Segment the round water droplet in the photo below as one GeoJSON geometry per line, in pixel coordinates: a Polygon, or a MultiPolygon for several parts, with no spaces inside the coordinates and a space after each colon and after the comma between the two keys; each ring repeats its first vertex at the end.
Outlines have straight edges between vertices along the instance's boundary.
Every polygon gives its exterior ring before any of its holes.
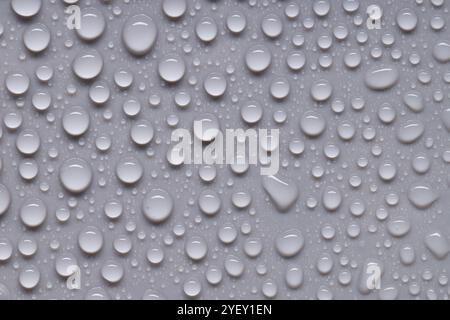
{"type": "Polygon", "coordinates": [[[89,90],[89,97],[94,104],[100,105],[105,103],[109,100],[110,96],[110,89],[107,83],[103,81],[98,81],[91,85],[91,86],[89,90]]]}
{"type": "Polygon", "coordinates": [[[212,285],[217,285],[221,282],[223,277],[222,272],[222,270],[215,266],[211,266],[207,268],[206,275],[205,275],[208,282],[209,283],[212,285]]]}
{"type": "Polygon", "coordinates": [[[86,110],[86,109],[80,106],[73,106],[66,110],[63,115],[62,122],[62,126],[65,132],[69,135],[73,137],[78,137],[86,133],[89,127],[90,121],[89,113],[86,110]]]}
{"type": "Polygon", "coordinates": [[[222,243],[226,244],[230,244],[236,240],[237,236],[237,229],[233,226],[235,225],[227,223],[220,227],[220,228],[218,232],[218,237],[222,243]]]}
{"type": "Polygon", "coordinates": [[[60,167],[59,172],[59,178],[61,183],[66,190],[73,193],[80,193],[88,189],[92,181],[93,175],[91,167],[88,162],[82,159],[78,158],[71,158],[64,161],[60,167]]]}
{"type": "Polygon", "coordinates": [[[117,164],[116,169],[116,174],[118,178],[122,183],[127,184],[133,184],[139,181],[142,177],[144,173],[144,169],[140,162],[137,158],[129,156],[131,157],[126,157],[121,159],[117,164]]]}
{"type": "Polygon", "coordinates": [[[208,75],[207,75],[204,81],[204,88],[208,95],[214,98],[218,98],[224,94],[227,88],[227,83],[226,79],[222,74],[216,73],[212,73],[208,75]]]}
{"type": "Polygon", "coordinates": [[[317,261],[316,266],[319,273],[323,275],[328,274],[330,273],[332,269],[334,264],[333,260],[331,256],[327,254],[323,254],[317,261]]]}
{"type": "Polygon", "coordinates": [[[434,192],[430,186],[423,184],[419,184],[421,185],[414,185],[409,189],[408,194],[408,198],[412,204],[416,207],[420,209],[425,209],[429,207],[436,201],[438,197],[436,193],[434,192]]]}
{"type": "Polygon", "coordinates": [[[131,54],[139,56],[145,55],[147,53],[151,50],[156,40],[157,36],[157,28],[152,18],[144,14],[139,14],[130,18],[126,21],[124,26],[122,30],[122,39],[126,48],[131,54]]]}
{"type": "Polygon", "coordinates": [[[447,42],[443,41],[436,44],[433,49],[433,56],[438,62],[445,63],[450,62],[450,44],[447,42]]]}
{"type": "Polygon", "coordinates": [[[271,53],[268,48],[263,45],[257,45],[250,47],[246,53],[245,58],[246,65],[251,72],[259,73],[265,70],[269,67],[271,63],[272,57],[271,53]]]}
{"type": "Polygon", "coordinates": [[[18,72],[20,73],[15,73],[9,74],[6,78],[5,84],[7,89],[11,94],[16,95],[21,95],[27,92],[29,88],[30,84],[30,80],[28,76],[26,74],[22,73],[18,72]]]}
{"type": "Polygon", "coordinates": [[[203,238],[199,236],[192,236],[186,240],[185,245],[185,251],[187,256],[191,259],[195,261],[203,260],[202,259],[206,256],[208,249],[207,243],[204,238],[203,238]]]}
{"type": "Polygon", "coordinates": [[[109,283],[114,284],[118,283],[123,277],[124,275],[124,269],[122,265],[118,262],[114,260],[107,260],[103,265],[101,269],[101,277],[109,283]]]}
{"type": "Polygon", "coordinates": [[[72,271],[74,267],[78,266],[77,261],[74,255],[70,253],[65,253],[56,257],[55,262],[55,268],[57,273],[62,277],[68,277],[72,275],[72,271]]]}
{"type": "Polygon", "coordinates": [[[92,49],[81,53],[77,55],[73,61],[72,66],[73,71],[80,79],[85,80],[89,80],[93,79],[99,75],[103,68],[103,59],[101,55],[98,51],[92,49]]]}
{"type": "Polygon", "coordinates": [[[190,279],[186,281],[185,281],[183,285],[183,291],[185,295],[189,298],[195,298],[199,296],[201,292],[202,289],[201,282],[196,279],[190,279]]]}
{"type": "Polygon", "coordinates": [[[397,171],[395,163],[391,161],[385,161],[379,166],[378,171],[379,175],[382,180],[386,181],[390,181],[394,179],[397,171]]]}
{"type": "Polygon", "coordinates": [[[245,267],[244,263],[237,257],[232,255],[230,255],[225,258],[224,268],[228,275],[234,278],[240,277],[244,273],[245,267]]]}
{"type": "Polygon", "coordinates": [[[290,85],[287,79],[283,78],[276,78],[271,84],[270,89],[270,93],[273,98],[276,99],[280,100],[285,98],[289,95],[290,89],[290,85]]]}
{"type": "Polygon", "coordinates": [[[244,14],[239,12],[234,12],[230,14],[229,14],[227,18],[226,23],[227,27],[232,33],[237,34],[241,33],[246,27],[247,23],[246,18],[244,14]]]}
{"type": "Polygon", "coordinates": [[[22,205],[20,209],[19,214],[21,220],[24,225],[30,228],[35,228],[40,226],[45,220],[47,216],[47,208],[44,202],[37,198],[33,198],[25,201],[22,205]]]}
{"type": "Polygon", "coordinates": [[[154,134],[154,130],[152,125],[149,121],[145,120],[141,120],[137,122],[132,126],[130,135],[133,142],[141,146],[146,145],[152,141],[154,134]]]}
{"type": "Polygon", "coordinates": [[[294,51],[289,54],[286,60],[286,62],[289,68],[294,71],[298,71],[302,69],[306,63],[306,57],[304,53],[299,51],[294,51]]]}
{"type": "Polygon", "coordinates": [[[283,257],[288,258],[293,257],[299,253],[302,249],[304,245],[304,238],[302,234],[299,230],[295,229],[290,229],[285,231],[278,235],[275,242],[275,246],[278,253],[283,257]]]}
{"type": "Polygon", "coordinates": [[[38,165],[36,161],[32,159],[28,160],[27,158],[26,160],[22,160],[19,165],[19,173],[22,178],[26,180],[31,180],[35,178],[37,176],[38,172],[38,165]]]}
{"type": "Polygon", "coordinates": [[[19,16],[23,18],[29,18],[35,16],[40,10],[42,5],[42,1],[40,0],[12,0],[11,2],[11,6],[14,12],[19,16]]]}
{"type": "Polygon", "coordinates": [[[52,101],[51,95],[49,93],[45,92],[38,92],[33,95],[32,100],[32,104],[35,109],[40,112],[43,111],[47,110],[50,106],[52,101]]]}
{"type": "Polygon", "coordinates": [[[162,189],[153,189],[145,197],[142,204],[142,209],[144,214],[147,219],[153,223],[160,223],[167,220],[173,210],[174,202],[170,194],[166,191],[162,189]]]}
{"type": "Polygon", "coordinates": [[[114,81],[118,87],[122,89],[126,89],[130,87],[132,85],[133,81],[134,78],[132,73],[127,70],[121,69],[119,69],[115,71],[114,76],[114,81]]]}
{"type": "Polygon", "coordinates": [[[308,111],[302,115],[300,122],[300,127],[303,133],[308,136],[311,137],[316,137],[320,135],[325,131],[326,127],[326,122],[324,117],[320,114],[314,111],[308,111]]]}
{"type": "Polygon", "coordinates": [[[396,18],[397,24],[402,31],[409,32],[413,31],[416,27],[418,22],[418,18],[414,11],[412,9],[408,8],[404,8],[397,13],[397,17],[396,18]]]}
{"type": "Polygon", "coordinates": [[[283,24],[280,18],[275,14],[271,13],[264,17],[262,22],[261,25],[262,30],[265,35],[270,38],[276,38],[281,35],[281,34],[283,30],[283,24]]]}
{"type": "Polygon", "coordinates": [[[263,114],[263,110],[261,106],[258,102],[254,101],[247,101],[241,108],[240,113],[241,111],[241,116],[244,121],[249,124],[254,124],[261,120],[263,114]]]}
{"type": "Polygon", "coordinates": [[[160,264],[163,261],[164,257],[164,253],[162,249],[160,248],[150,248],[147,252],[147,259],[151,264],[156,265],[160,264]]]}
{"type": "Polygon", "coordinates": [[[47,27],[47,26],[41,23],[37,23],[30,26],[26,28],[23,37],[24,44],[27,49],[34,53],[38,53],[41,52],[47,48],[50,42],[50,32],[47,27]]]}
{"type": "Polygon", "coordinates": [[[244,246],[244,250],[245,254],[251,258],[254,258],[260,255],[262,251],[263,247],[262,241],[260,239],[256,238],[249,238],[245,241],[244,246]]]}
{"type": "Polygon", "coordinates": [[[21,131],[18,136],[16,140],[16,146],[17,148],[22,154],[27,155],[31,155],[35,153],[39,150],[40,144],[40,138],[37,132],[33,130],[29,129],[24,129],[26,130],[21,131]]]}
{"type": "Polygon", "coordinates": [[[174,83],[179,81],[184,76],[185,72],[185,64],[182,58],[174,54],[170,54],[172,55],[167,56],[159,62],[158,69],[159,74],[162,79],[170,83],[174,83]]]}
{"type": "Polygon", "coordinates": [[[235,207],[242,209],[248,207],[250,204],[252,199],[250,194],[244,191],[242,192],[237,192],[233,193],[232,198],[232,202],[235,207]]]}
{"type": "Polygon", "coordinates": [[[213,19],[209,17],[202,17],[204,18],[200,19],[196,25],[195,30],[197,36],[201,41],[205,42],[209,42],[213,41],[216,37],[218,32],[218,28],[217,25],[213,19]]]}
{"type": "Polygon", "coordinates": [[[36,287],[39,283],[41,275],[39,269],[36,267],[31,265],[26,267],[22,270],[20,271],[19,276],[19,283],[24,289],[29,290],[30,290],[36,287]]]}
{"type": "Polygon", "coordinates": [[[78,36],[82,39],[86,41],[92,41],[98,38],[102,35],[104,31],[106,26],[106,22],[102,12],[97,9],[92,7],[88,7],[81,11],[80,24],[80,28],[76,28],[75,30],[78,36]]]}
{"type": "Polygon", "coordinates": [[[215,191],[207,189],[201,192],[198,198],[198,204],[201,211],[205,214],[209,216],[215,215],[220,209],[221,207],[221,200],[219,196],[215,191]]]}
{"type": "Polygon", "coordinates": [[[89,254],[96,254],[102,249],[104,240],[103,239],[103,235],[101,231],[97,227],[93,226],[85,226],[81,231],[78,236],[78,243],[80,248],[84,253],[89,254]]]}
{"type": "Polygon", "coordinates": [[[166,16],[172,19],[177,19],[183,16],[185,13],[187,9],[187,4],[186,0],[164,0],[162,6],[163,11],[166,16]]]}

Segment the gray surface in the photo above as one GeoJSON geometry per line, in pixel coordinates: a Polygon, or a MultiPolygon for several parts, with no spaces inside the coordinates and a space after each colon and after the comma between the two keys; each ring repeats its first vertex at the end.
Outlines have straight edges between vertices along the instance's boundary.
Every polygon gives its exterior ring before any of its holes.
{"type": "Polygon", "coordinates": [[[448,29],[450,18],[448,1],[382,1],[378,0],[359,1],[359,9],[353,13],[345,12],[342,1],[331,1],[331,10],[325,18],[316,17],[310,1],[222,1],[188,0],[188,11],[180,19],[170,20],[163,14],[161,0],[141,1],[78,1],[82,9],[92,6],[103,12],[107,26],[100,38],[87,43],[65,27],[64,4],[58,0],[43,0],[43,7],[33,19],[18,18],[7,1],[0,1],[0,52],[1,62],[0,113],[2,124],[0,137],[1,183],[8,189],[12,199],[9,209],[0,216],[0,238],[9,240],[13,248],[12,256],[0,264],[0,297],[16,299],[83,299],[95,293],[114,299],[141,299],[145,293],[172,299],[186,298],[182,285],[193,279],[201,284],[200,299],[263,299],[276,285],[276,299],[311,299],[332,297],[336,299],[419,298],[448,299],[450,287],[447,282],[450,257],[445,251],[432,253],[425,245],[425,237],[437,232],[448,242],[450,235],[449,165],[450,157],[449,122],[448,118],[450,65],[436,60],[431,52],[437,43],[450,40],[448,29]],[[280,128],[280,170],[276,177],[296,184],[300,195],[294,206],[281,213],[263,190],[259,168],[252,165],[244,175],[236,175],[228,166],[218,167],[216,179],[208,184],[200,180],[196,164],[173,168],[165,159],[172,129],[167,123],[168,115],[177,115],[179,128],[191,128],[193,119],[206,112],[216,114],[222,128],[248,127],[241,118],[240,107],[250,100],[258,100],[265,111],[256,128],[280,128]],[[97,106],[87,97],[91,81],[80,81],[71,68],[75,55],[93,48],[99,51],[105,64],[97,80],[104,79],[111,91],[111,98],[102,106],[97,106]],[[129,54],[120,38],[126,18],[143,12],[155,21],[158,31],[156,42],[150,52],[139,58],[129,54]],[[70,194],[61,185],[58,172],[64,160],[74,157],[85,159],[92,166],[93,177],[90,187],[80,194],[70,194]],[[40,150],[26,159],[35,159],[39,168],[38,176],[28,183],[20,176],[18,166],[25,157],[16,149],[16,140],[23,129],[34,129],[40,136],[40,150]],[[161,224],[153,224],[142,214],[142,200],[154,188],[166,189],[174,200],[174,208],[168,220],[161,224]],[[88,131],[79,138],[70,138],[62,129],[62,114],[76,104],[89,112],[90,124],[88,131]],[[43,53],[32,54],[24,46],[22,38],[26,27],[37,22],[45,24],[51,32],[51,44],[43,53]],[[177,84],[169,85],[158,76],[158,62],[174,51],[185,60],[186,74],[177,84]],[[81,269],[81,290],[69,290],[63,277],[56,272],[55,261],[68,253],[75,256],[81,269]],[[373,91],[363,81],[368,70],[385,66],[397,69],[400,77],[391,89],[373,91]],[[144,175],[138,183],[128,186],[120,182],[115,173],[116,166],[126,154],[138,158],[144,167],[144,175]],[[255,75],[245,67],[245,53],[253,44],[264,44],[272,54],[271,65],[260,75],[255,75]],[[19,212],[23,203],[32,198],[40,198],[47,207],[46,220],[36,228],[29,228],[20,220],[19,212]],[[304,238],[304,247],[293,258],[282,257],[275,248],[275,238],[292,228],[299,230],[304,238]],[[95,226],[101,230],[104,240],[100,252],[93,255],[84,254],[78,244],[79,233],[87,226],[95,226]],[[326,118],[326,130],[316,139],[303,134],[299,125],[301,117],[310,109],[326,118]],[[368,292],[359,288],[366,262],[378,260],[382,268],[381,289],[368,292]],[[142,118],[152,122],[155,134],[149,146],[137,147],[130,138],[131,125],[142,118]],[[217,191],[221,200],[220,212],[210,218],[200,211],[196,198],[205,189],[217,191]],[[203,81],[210,72],[218,72],[226,77],[227,89],[222,97],[213,100],[204,92],[203,81]],[[4,84],[8,75],[19,71],[27,74],[31,81],[27,93],[17,98],[9,93],[4,84]],[[411,144],[401,143],[397,137],[398,128],[408,120],[418,120],[424,124],[424,134],[411,144]],[[203,44],[195,34],[195,24],[203,17],[211,17],[218,26],[218,35],[210,44],[203,44]],[[193,236],[203,236],[208,246],[207,256],[197,263],[185,253],[185,243],[193,236]],[[331,97],[323,102],[316,102],[309,93],[313,81],[326,78],[334,88],[331,97]],[[283,23],[282,35],[270,40],[260,28],[266,14],[276,14],[283,23]],[[403,32],[395,22],[401,8],[409,8],[419,17],[415,31],[403,32]],[[246,29],[239,35],[231,35],[226,26],[226,16],[235,11],[245,14],[247,21],[246,29]],[[101,268],[111,260],[123,267],[124,275],[120,282],[111,284],[101,276],[101,268]],[[366,29],[366,7],[377,3],[383,11],[381,30],[366,29]],[[412,202],[425,196],[421,191],[407,199],[412,186],[429,186],[438,199],[423,209],[412,202]],[[336,211],[325,210],[321,196],[330,187],[338,188],[343,200],[336,211]],[[35,289],[25,290],[18,279],[30,265],[39,270],[40,280],[35,289]],[[279,76],[290,83],[290,94],[280,101],[271,97],[269,87],[279,76]],[[31,103],[32,94],[42,91],[51,93],[52,103],[46,112],[36,112],[31,103]],[[424,98],[424,110],[415,113],[403,103],[403,95],[413,89],[424,98]],[[134,76],[132,87],[120,90],[112,78],[118,68],[128,69],[134,76]],[[287,270],[294,265],[304,270],[301,288],[288,288],[285,279],[287,270]],[[286,64],[287,57],[294,49],[306,54],[306,63],[301,71],[293,72],[286,64]],[[104,215],[104,203],[113,197],[123,204],[123,214],[113,221],[104,215]],[[223,265],[231,254],[246,267],[239,278],[230,277],[223,265]],[[18,247],[21,236],[32,237],[38,244],[37,253],[25,258],[18,247]],[[248,258],[243,248],[247,238],[258,239],[264,247],[257,258],[248,258]],[[219,229],[228,224],[234,225],[238,233],[235,242],[223,244],[218,237],[219,229]],[[131,119],[122,110],[123,103],[131,97],[140,100],[141,110],[137,117],[131,119]],[[377,114],[383,103],[390,103],[397,113],[391,124],[382,124],[377,114]],[[342,121],[349,121],[357,129],[353,139],[344,142],[336,132],[342,121]],[[232,193],[241,191],[251,193],[250,207],[238,209],[231,202],[232,193]],[[133,246],[129,254],[119,255],[112,244],[120,235],[127,235],[133,246]],[[396,174],[392,181],[382,181],[378,172],[385,160],[396,164],[396,174]],[[35,70],[43,64],[53,66],[55,76],[46,84],[36,79],[35,70]],[[425,155],[431,162],[431,168],[422,175],[414,171],[412,161],[418,155],[425,155]],[[190,106],[182,110],[174,104],[174,94],[182,89],[189,92],[192,99],[190,106]],[[353,70],[343,64],[344,55],[351,50],[361,53],[362,63],[353,70]],[[206,279],[206,270],[213,265],[223,272],[221,284],[213,286],[206,279]],[[154,247],[162,248],[164,260],[156,267],[147,260],[147,250],[154,247]],[[5,117],[13,112],[22,114],[23,124],[16,130],[7,129],[5,117]],[[409,233],[397,235],[388,231],[389,221],[403,220],[401,227],[410,223],[409,233]],[[96,137],[110,135],[113,145],[103,153],[95,147],[96,137]],[[406,246],[414,248],[415,260],[408,265],[400,260],[400,249],[406,246]],[[299,157],[288,151],[289,142],[300,138],[306,145],[299,157]],[[323,149],[330,142],[339,147],[340,153],[336,160],[326,159],[323,149]],[[289,3],[299,3],[300,16],[290,19],[284,14],[289,3]],[[365,202],[365,211],[360,217],[352,214],[349,207],[357,200],[365,202]],[[349,33],[345,40],[339,41],[333,35],[333,27],[345,25],[349,33]],[[322,34],[332,37],[332,46],[325,50],[318,48],[317,40],[322,34]],[[319,273],[320,258],[333,260],[332,270],[326,274],[319,273]],[[64,223],[57,220],[55,213],[60,208],[70,209],[70,219],[64,223]],[[441,30],[432,30],[430,20],[439,15],[446,24],[441,30]],[[334,239],[326,240],[320,232],[327,224],[335,229],[334,239]],[[274,121],[274,113],[284,111],[288,119],[280,125],[274,121]],[[338,99],[344,103],[345,111],[336,114],[331,107],[338,99]],[[358,98],[365,99],[364,109],[356,111],[351,102],[358,98]],[[329,68],[321,67],[318,60],[331,56],[333,63],[329,68]],[[384,45],[381,39],[388,33],[396,39],[392,45],[384,45]],[[304,45],[297,47],[292,41],[296,35],[304,35],[304,45]],[[354,188],[349,182],[354,175],[361,178],[361,186],[354,188]],[[381,207],[388,211],[387,220],[376,218],[381,207]],[[320,178],[313,178],[313,170],[318,165],[324,172],[320,178]],[[157,107],[148,103],[153,94],[162,100],[157,107]],[[180,225],[186,229],[183,235],[177,237],[174,232],[180,225]],[[421,83],[424,72],[431,77],[430,83],[421,83]],[[398,204],[388,204],[387,198],[399,198],[398,204]],[[352,238],[349,233],[360,227],[360,234],[352,238]],[[357,43],[358,35],[367,37],[366,43],[357,43]],[[362,157],[368,162],[364,168],[357,165],[362,157]],[[346,275],[351,275],[350,284],[343,284],[346,275]],[[376,133],[372,140],[367,140],[371,129],[376,133]],[[249,234],[244,233],[246,225],[252,226],[249,234]],[[312,28],[306,27],[311,19],[315,22],[312,28]],[[382,56],[375,59],[377,49],[382,56]]]}

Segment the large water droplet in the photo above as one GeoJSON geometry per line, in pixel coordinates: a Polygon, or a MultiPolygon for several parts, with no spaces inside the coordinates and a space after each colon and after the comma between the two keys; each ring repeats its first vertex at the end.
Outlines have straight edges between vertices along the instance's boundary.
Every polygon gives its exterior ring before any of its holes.
{"type": "Polygon", "coordinates": [[[140,56],[144,55],[150,51],[154,44],[156,40],[157,36],[157,29],[156,25],[152,19],[148,16],[144,14],[138,14],[128,19],[125,24],[122,30],[122,39],[126,48],[131,54],[135,55],[140,56]]]}

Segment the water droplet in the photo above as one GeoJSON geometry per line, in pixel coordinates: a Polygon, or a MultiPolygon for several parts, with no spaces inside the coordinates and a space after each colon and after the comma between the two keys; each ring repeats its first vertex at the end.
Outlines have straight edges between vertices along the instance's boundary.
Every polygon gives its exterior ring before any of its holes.
{"type": "Polygon", "coordinates": [[[289,210],[295,203],[297,201],[299,194],[298,188],[295,182],[294,182],[289,179],[280,180],[274,176],[263,176],[262,181],[263,187],[278,210],[282,212],[289,210]]]}
{"type": "Polygon", "coordinates": [[[61,166],[59,170],[59,175],[60,181],[64,188],[68,191],[74,193],[80,193],[88,189],[91,183],[93,175],[92,170],[90,166],[85,160],[78,158],[71,158],[64,161],[61,166]]]}
{"type": "Polygon", "coordinates": [[[215,215],[220,209],[221,207],[221,200],[219,196],[215,191],[206,189],[207,190],[202,191],[199,196],[198,199],[198,204],[201,211],[205,214],[209,216],[215,215]]]}
{"type": "Polygon", "coordinates": [[[124,274],[124,269],[122,265],[118,262],[114,260],[107,260],[103,265],[101,269],[101,274],[103,278],[103,279],[112,284],[116,284],[117,283],[123,278],[124,274]]]}
{"type": "Polygon", "coordinates": [[[214,98],[218,98],[224,94],[227,88],[227,82],[224,76],[218,73],[211,73],[206,76],[206,77],[204,81],[204,88],[208,95],[214,98]]]}
{"type": "Polygon", "coordinates": [[[442,259],[446,258],[446,257],[450,251],[450,246],[447,238],[440,232],[434,232],[427,235],[426,236],[424,241],[426,246],[437,259],[442,259]]]}
{"type": "Polygon", "coordinates": [[[365,75],[365,83],[367,87],[373,90],[385,90],[390,88],[394,86],[397,82],[399,77],[399,73],[396,68],[392,67],[375,67],[368,70],[365,75]]]}
{"type": "Polygon", "coordinates": [[[424,125],[421,121],[417,120],[409,120],[399,125],[397,132],[397,137],[400,142],[407,144],[413,143],[423,135],[425,129],[424,125]]]}
{"type": "Polygon", "coordinates": [[[163,2],[162,9],[166,16],[172,19],[177,19],[183,16],[185,13],[187,9],[187,5],[186,0],[164,0],[163,2]]]}
{"type": "Polygon", "coordinates": [[[237,257],[233,255],[228,255],[225,259],[224,266],[226,271],[229,276],[236,278],[240,277],[244,273],[245,267],[244,263],[237,257]]]}
{"type": "Polygon", "coordinates": [[[263,45],[255,45],[250,47],[246,53],[245,58],[246,65],[251,72],[259,73],[265,70],[269,67],[271,63],[272,57],[271,53],[268,48],[263,45]]]}
{"type": "Polygon", "coordinates": [[[144,14],[140,14],[133,16],[126,21],[122,30],[122,39],[127,50],[132,54],[137,56],[141,56],[147,54],[152,48],[156,40],[157,36],[157,28],[152,18],[144,14]]]}
{"type": "Polygon", "coordinates": [[[73,137],[78,137],[82,135],[87,132],[90,123],[90,119],[89,114],[85,108],[78,106],[73,106],[66,110],[63,115],[62,120],[62,126],[65,132],[69,135],[73,137]]]}
{"type": "Polygon", "coordinates": [[[300,127],[304,134],[310,137],[317,137],[323,133],[325,131],[326,127],[326,122],[324,117],[320,114],[314,111],[306,111],[301,117],[300,123],[300,127]]]}
{"type": "Polygon", "coordinates": [[[78,54],[73,61],[72,66],[73,71],[80,79],[85,80],[89,80],[93,79],[99,75],[103,68],[103,59],[101,55],[98,51],[91,49],[92,50],[85,51],[78,54]]]}
{"type": "Polygon", "coordinates": [[[322,195],[322,203],[325,208],[329,211],[336,211],[340,206],[342,202],[342,197],[341,193],[339,189],[335,187],[327,186],[324,191],[322,195]]]}
{"type": "Polygon", "coordinates": [[[436,44],[433,49],[433,56],[438,62],[445,63],[450,62],[450,44],[447,42],[443,41],[436,44]]]}
{"type": "Polygon", "coordinates": [[[263,32],[267,37],[272,38],[276,38],[281,35],[281,34],[283,30],[283,24],[280,18],[275,14],[271,13],[264,17],[261,26],[263,32]]]}
{"type": "Polygon", "coordinates": [[[283,257],[288,258],[296,256],[303,248],[304,244],[304,238],[302,234],[299,230],[295,229],[290,229],[283,232],[277,236],[275,243],[275,247],[278,253],[283,257]]]}
{"type": "Polygon", "coordinates": [[[208,250],[207,241],[206,243],[205,239],[199,236],[192,236],[186,240],[185,247],[185,251],[187,256],[191,259],[195,261],[197,261],[201,260],[206,257],[208,250]]]}
{"type": "Polygon", "coordinates": [[[4,262],[8,260],[9,260],[12,255],[13,251],[13,247],[9,239],[4,237],[0,237],[0,262],[4,262]]]}
{"type": "Polygon", "coordinates": [[[395,237],[402,237],[404,236],[410,231],[411,227],[410,221],[404,218],[398,218],[396,219],[390,220],[387,225],[387,229],[390,234],[395,237]]]}
{"type": "Polygon", "coordinates": [[[82,39],[86,41],[91,41],[95,40],[100,37],[103,33],[106,26],[106,22],[104,17],[102,13],[98,9],[91,7],[82,10],[80,20],[80,28],[75,29],[78,36],[82,39]]]}
{"type": "Polygon", "coordinates": [[[146,145],[152,141],[154,134],[154,130],[152,125],[149,121],[145,120],[141,120],[135,123],[134,123],[131,129],[131,133],[130,133],[132,141],[138,145],[142,146],[146,145]]]}
{"type": "Polygon", "coordinates": [[[78,243],[80,248],[84,253],[92,255],[98,253],[102,249],[104,240],[103,239],[103,235],[101,231],[97,227],[93,226],[85,226],[81,231],[78,236],[78,243]]]}
{"type": "Polygon", "coordinates": [[[244,14],[239,12],[232,12],[232,13],[228,15],[226,22],[227,27],[232,33],[237,34],[241,33],[246,27],[247,23],[246,18],[244,14]]]}
{"type": "Polygon", "coordinates": [[[209,42],[213,41],[216,37],[218,32],[218,28],[217,25],[213,19],[209,17],[202,17],[204,18],[200,19],[196,25],[195,30],[197,36],[201,41],[205,42],[209,42]]]}
{"type": "Polygon", "coordinates": [[[23,37],[24,44],[27,49],[34,53],[38,53],[44,51],[48,46],[50,42],[50,32],[47,27],[47,26],[41,23],[37,23],[30,26],[25,29],[23,37]]]}
{"type": "Polygon", "coordinates": [[[41,275],[39,270],[36,266],[30,265],[21,270],[19,274],[19,283],[24,289],[29,290],[30,290],[36,287],[39,283],[41,275]]]}
{"type": "Polygon", "coordinates": [[[130,156],[131,157],[126,157],[121,159],[117,164],[116,169],[116,174],[119,180],[125,184],[133,184],[139,181],[142,177],[144,173],[144,169],[138,159],[130,156]]]}
{"type": "Polygon", "coordinates": [[[28,76],[26,74],[18,72],[19,73],[15,73],[9,74],[6,78],[5,84],[7,89],[11,94],[16,95],[21,95],[27,92],[29,88],[30,84],[30,80],[28,76]]]}
{"type": "Polygon", "coordinates": [[[182,58],[174,54],[170,54],[172,55],[167,56],[162,60],[160,62],[158,66],[158,71],[161,78],[166,81],[172,83],[178,82],[184,76],[185,72],[185,64],[182,58]]]}
{"type": "Polygon", "coordinates": [[[404,8],[397,13],[397,17],[396,18],[397,24],[402,31],[409,32],[413,31],[416,27],[418,22],[418,18],[414,11],[412,9],[408,8],[404,8]]]}
{"type": "Polygon", "coordinates": [[[35,16],[40,10],[42,5],[42,1],[40,0],[12,0],[11,2],[11,6],[14,12],[19,16],[23,18],[29,18],[35,16]]]}
{"type": "Polygon", "coordinates": [[[47,216],[47,208],[44,202],[37,198],[32,198],[25,201],[22,205],[19,212],[20,218],[24,225],[30,228],[35,228],[41,226],[45,220],[47,216]]]}
{"type": "Polygon", "coordinates": [[[408,194],[408,198],[412,204],[416,207],[420,209],[425,209],[429,207],[436,201],[438,197],[432,189],[428,186],[424,184],[419,184],[421,185],[414,185],[409,189],[408,194]]]}
{"type": "Polygon", "coordinates": [[[142,204],[142,209],[145,216],[148,219],[153,223],[160,223],[168,219],[173,210],[174,203],[172,198],[168,192],[162,189],[153,189],[145,197],[142,204]]]}

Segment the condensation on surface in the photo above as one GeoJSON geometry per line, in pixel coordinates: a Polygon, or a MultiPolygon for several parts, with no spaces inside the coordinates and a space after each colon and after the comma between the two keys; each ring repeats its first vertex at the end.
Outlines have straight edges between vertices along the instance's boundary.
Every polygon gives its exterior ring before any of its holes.
{"type": "Polygon", "coordinates": [[[314,1],[200,0],[109,1],[79,0],[0,0],[0,299],[445,299],[449,299],[450,235],[450,32],[449,0],[318,0],[314,1]],[[280,129],[280,140],[262,143],[264,150],[279,151],[280,168],[274,176],[261,176],[259,167],[248,163],[227,165],[187,164],[171,154],[171,132],[183,127],[204,144],[214,143],[220,132],[231,128],[280,129]],[[81,28],[74,28],[78,8],[81,28]],[[193,126],[194,120],[204,123],[203,130],[193,126]]]}

